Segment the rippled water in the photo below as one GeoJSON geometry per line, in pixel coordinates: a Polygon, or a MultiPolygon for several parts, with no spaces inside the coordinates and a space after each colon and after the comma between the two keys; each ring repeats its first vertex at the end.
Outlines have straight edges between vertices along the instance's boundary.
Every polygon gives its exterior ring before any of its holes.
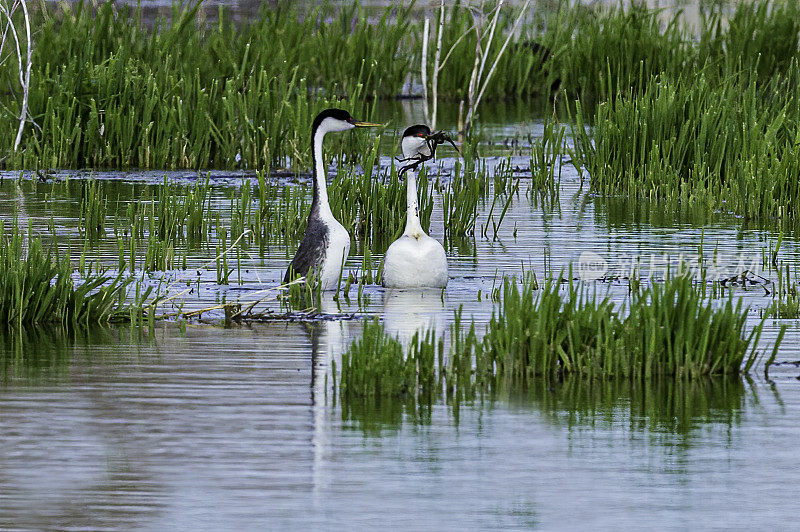
{"type": "Polygon", "coordinates": [[[58,353],[62,358],[34,369],[24,364],[6,366],[0,404],[0,528],[132,529],[322,528],[400,526],[427,529],[455,528],[590,527],[791,528],[800,478],[797,460],[798,381],[779,374],[774,384],[760,380],[703,383],[693,390],[656,390],[651,397],[626,390],[568,386],[558,391],[538,390],[529,395],[461,409],[457,425],[447,407],[438,405],[418,423],[401,409],[390,409],[345,422],[326,400],[324,386],[315,376],[326,355],[358,327],[357,322],[328,322],[321,324],[274,324],[228,329],[194,324],[183,335],[172,325],[159,326],[151,339],[122,328],[71,339],[52,334],[23,345],[23,357],[58,353]]]}
{"type": "MultiPolygon", "coordinates": [[[[173,323],[160,323],[153,329],[123,326],[80,333],[42,330],[0,335],[0,529],[224,529],[384,527],[388,525],[420,529],[465,528],[647,528],[792,528],[800,482],[799,369],[790,363],[773,368],[768,381],[758,373],[748,378],[685,384],[653,383],[644,388],[571,382],[454,409],[441,403],[420,411],[394,402],[374,410],[342,412],[331,391],[330,364],[362,329],[362,320],[245,324],[225,328],[212,312],[208,322],[189,321],[185,331],[173,323]]],[[[406,339],[418,328],[446,329],[459,305],[482,325],[494,309],[487,297],[499,276],[532,267],[540,278],[577,262],[589,250],[605,260],[608,273],[623,272],[635,257],[657,269],[661,259],[696,253],[701,243],[707,260],[715,249],[722,265],[732,271],[742,262],[756,266],[777,235],[765,230],[743,229],[740,221],[722,213],[703,220],[702,230],[686,215],[588,196],[573,166],[564,165],[559,206],[546,209],[525,198],[526,180],[496,239],[477,237],[472,249],[450,252],[451,282],[445,293],[389,291],[367,286],[368,304],[348,303],[324,299],[324,311],[380,315],[389,330],[406,339]]],[[[201,272],[200,287],[186,304],[200,308],[222,298],[247,300],[255,289],[278,283],[292,250],[274,246],[243,260],[244,286],[217,287],[213,270],[201,272]]],[[[0,191],[0,211],[6,219],[16,212],[46,233],[45,184],[11,182],[8,173],[0,191]]],[[[161,182],[164,173],[98,174],[98,178],[118,180],[123,202],[132,200],[148,184],[161,182]]],[[[54,221],[60,235],[77,235],[75,197],[66,197],[54,221]]],[[[498,142],[521,133],[541,130],[540,122],[488,125],[487,136],[498,142]]],[[[214,173],[215,198],[222,206],[241,183],[241,175],[214,173]]],[[[799,359],[797,321],[783,321],[791,326],[778,357],[783,363],[799,359]]],[[[770,298],[758,287],[742,294],[751,306],[751,327],[770,298]]],[[[627,292],[627,281],[616,278],[589,284],[621,301],[627,292]]],[[[794,269],[798,263],[798,240],[786,237],[779,257],[794,269]]],[[[189,271],[214,257],[214,249],[202,248],[190,252],[189,271]]],[[[435,208],[431,234],[442,239],[441,203],[435,208]]],[[[762,340],[764,347],[773,341],[780,324],[768,321],[762,340]]],[[[100,245],[100,256],[116,258],[115,240],[100,245]]],[[[193,182],[195,173],[177,173],[168,178],[193,182]]],[[[362,257],[352,256],[347,267],[358,269],[362,257]]],[[[526,158],[515,158],[512,163],[527,167],[526,158]]],[[[488,204],[477,224],[485,223],[488,204]]]]}

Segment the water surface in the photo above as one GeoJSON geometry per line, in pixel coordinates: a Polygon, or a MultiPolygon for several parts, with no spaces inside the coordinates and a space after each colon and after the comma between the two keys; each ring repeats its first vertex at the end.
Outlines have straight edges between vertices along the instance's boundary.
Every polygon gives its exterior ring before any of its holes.
{"type": "MultiPolygon", "coordinates": [[[[343,411],[332,391],[331,363],[361,331],[363,320],[253,323],[224,327],[220,311],[181,325],[158,322],[154,328],[122,326],[75,332],[40,329],[0,335],[0,529],[225,529],[382,527],[386,525],[419,529],[488,528],[791,528],[796,520],[793,503],[800,494],[799,367],[781,363],[765,380],[759,367],[751,377],[690,383],[655,382],[643,388],[620,383],[562,382],[453,408],[440,401],[428,409],[395,402],[343,411]]],[[[644,274],[659,278],[661,265],[680,256],[694,258],[702,245],[707,264],[716,252],[718,272],[738,272],[742,263],[775,280],[761,258],[778,239],[770,229],[749,229],[724,212],[698,218],[652,206],[639,210],[625,201],[592,197],[575,168],[564,162],[559,202],[552,207],[530,200],[525,172],[519,172],[520,192],[495,238],[481,236],[493,196],[480,211],[475,240],[449,249],[451,281],[444,293],[393,291],[367,285],[360,301],[353,286],[349,301],[323,298],[324,313],[374,315],[403,340],[427,326],[446,331],[458,306],[482,328],[495,308],[488,296],[502,275],[533,269],[540,279],[580,265],[582,253],[591,252],[605,260],[604,278],[585,284],[622,302],[629,291],[625,272],[638,258],[644,274]]],[[[215,239],[187,249],[187,269],[146,275],[154,280],[188,278],[197,289],[185,296],[186,308],[203,308],[223,301],[252,301],[255,291],[278,284],[293,249],[279,242],[248,250],[228,286],[217,286],[213,264],[215,239]]],[[[81,248],[76,218],[81,198],[73,191],[6,174],[0,189],[0,211],[7,221],[16,215],[46,237],[54,224],[60,245],[78,255],[81,248]]],[[[164,172],[95,173],[53,174],[76,182],[90,175],[107,181],[119,214],[163,180],[164,172]]],[[[799,360],[797,320],[767,321],[761,347],[771,345],[782,322],[790,327],[777,359],[784,363],[799,360]]],[[[543,128],[539,121],[486,124],[486,137],[498,146],[543,128]]],[[[242,187],[242,173],[212,173],[214,208],[224,211],[242,187]]],[[[772,298],[759,286],[735,292],[751,305],[748,326],[756,325],[772,298]]],[[[107,235],[88,255],[115,266],[117,239],[107,235]]],[[[790,236],[783,240],[779,258],[795,272],[798,264],[798,240],[790,236]]],[[[430,234],[442,240],[441,196],[437,195],[430,234]]],[[[199,177],[193,172],[167,173],[168,180],[190,184],[199,177]]],[[[486,166],[498,165],[508,158],[489,149],[486,166]]],[[[524,155],[514,155],[510,162],[523,169],[531,165],[524,155]]],[[[360,268],[360,255],[348,260],[347,269],[360,268]]],[[[454,161],[446,156],[440,166],[445,175],[454,161]]],[[[419,109],[407,103],[410,122],[419,109]]]]}

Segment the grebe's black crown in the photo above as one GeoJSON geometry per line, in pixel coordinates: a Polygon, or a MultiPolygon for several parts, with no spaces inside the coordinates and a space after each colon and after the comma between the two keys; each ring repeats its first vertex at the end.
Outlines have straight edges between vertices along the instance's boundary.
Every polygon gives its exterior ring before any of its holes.
{"type": "Polygon", "coordinates": [[[403,134],[403,138],[407,137],[426,136],[431,135],[431,129],[426,125],[422,124],[419,124],[408,127],[403,134]]]}
{"type": "Polygon", "coordinates": [[[348,122],[355,122],[355,120],[348,111],[336,108],[328,108],[319,113],[314,120],[312,126],[312,131],[315,131],[325,118],[333,118],[337,120],[348,122]]]}

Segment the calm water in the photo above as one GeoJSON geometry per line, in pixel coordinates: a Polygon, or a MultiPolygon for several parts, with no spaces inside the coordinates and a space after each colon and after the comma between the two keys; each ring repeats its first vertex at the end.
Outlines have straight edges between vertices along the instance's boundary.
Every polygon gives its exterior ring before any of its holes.
{"type": "MultiPolygon", "coordinates": [[[[442,403],[416,412],[400,404],[383,404],[378,410],[342,412],[330,388],[330,364],[362,329],[360,319],[306,323],[259,323],[223,328],[213,311],[205,322],[191,321],[183,331],[175,323],[160,323],[152,330],[124,326],[81,333],[41,330],[0,336],[0,529],[224,529],[384,527],[388,525],[419,529],[482,528],[794,528],[796,520],[795,502],[800,493],[800,393],[799,368],[787,363],[773,369],[767,381],[759,369],[748,379],[707,381],[679,386],[656,382],[641,390],[618,383],[564,383],[453,410],[442,403]]],[[[389,330],[406,339],[418,328],[446,329],[459,305],[482,326],[494,310],[486,296],[502,274],[533,268],[540,278],[579,262],[588,250],[602,258],[609,280],[586,283],[622,301],[628,289],[622,275],[638,256],[644,273],[657,277],[664,260],[695,254],[702,243],[707,263],[716,249],[720,271],[733,273],[742,264],[759,268],[762,254],[778,237],[769,231],[744,229],[736,218],[721,214],[705,219],[702,231],[686,215],[590,197],[572,165],[563,168],[560,204],[544,208],[526,198],[526,179],[496,239],[477,237],[472,245],[450,251],[451,282],[445,293],[387,292],[373,285],[365,290],[369,302],[358,304],[353,287],[350,304],[324,299],[323,311],[380,315],[389,330]]],[[[292,252],[277,244],[243,258],[243,284],[219,289],[213,270],[202,270],[194,293],[186,296],[187,308],[203,308],[222,299],[249,301],[257,289],[276,284],[292,252]]],[[[51,185],[6,180],[0,188],[0,210],[7,219],[15,213],[45,233],[52,211],[59,234],[77,236],[75,217],[79,196],[66,194],[45,206],[51,185]]],[[[150,183],[160,183],[164,173],[98,174],[98,178],[115,180],[122,204],[135,198],[150,183]]],[[[487,136],[496,143],[542,130],[540,122],[521,121],[486,126],[487,136]]],[[[215,206],[225,207],[241,185],[241,175],[214,173],[215,206]]],[[[797,320],[791,324],[778,359],[785,362],[799,360],[797,320]]],[[[750,326],[771,299],[759,288],[741,294],[751,306],[750,326]]],[[[188,263],[191,274],[215,255],[211,246],[190,251],[188,263]]],[[[779,256],[795,270],[798,263],[798,240],[787,238],[779,256]]],[[[116,241],[108,237],[97,254],[115,265],[116,241]]],[[[438,195],[431,233],[442,238],[441,199],[438,195]]],[[[768,321],[762,341],[765,348],[776,335],[779,323],[768,321]]],[[[197,175],[178,172],[168,178],[191,183],[197,175]]],[[[410,103],[403,118],[416,122],[418,110],[410,103]]],[[[358,269],[362,257],[352,256],[347,267],[358,269]]],[[[511,162],[525,169],[530,162],[520,156],[511,162]]],[[[488,203],[477,222],[486,224],[488,203]]],[[[187,272],[167,272],[174,280],[187,272]]],[[[445,174],[454,161],[443,160],[445,174]]],[[[503,158],[487,158],[489,167],[503,158]]]]}

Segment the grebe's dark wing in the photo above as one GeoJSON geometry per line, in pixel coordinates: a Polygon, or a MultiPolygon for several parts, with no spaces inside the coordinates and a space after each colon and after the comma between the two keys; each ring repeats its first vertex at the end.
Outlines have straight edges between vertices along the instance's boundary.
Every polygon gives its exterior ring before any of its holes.
{"type": "Polygon", "coordinates": [[[328,241],[328,228],[322,221],[315,217],[310,217],[304,236],[292,261],[284,276],[283,282],[287,283],[300,277],[308,275],[309,271],[313,270],[320,266],[324,258],[325,251],[328,241]]]}

